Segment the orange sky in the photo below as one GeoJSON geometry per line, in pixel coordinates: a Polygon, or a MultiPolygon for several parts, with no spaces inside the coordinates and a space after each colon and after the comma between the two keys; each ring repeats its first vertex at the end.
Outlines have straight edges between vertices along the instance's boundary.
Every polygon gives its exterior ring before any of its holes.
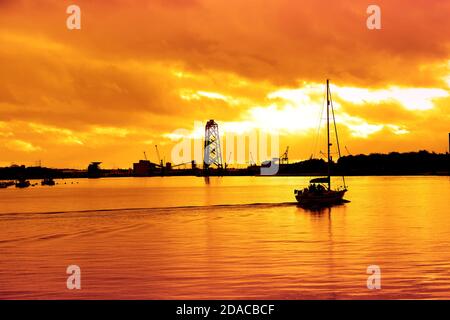
{"type": "Polygon", "coordinates": [[[450,19],[450,1],[375,1],[382,9],[382,29],[373,31],[366,29],[366,7],[373,2],[364,1],[222,0],[96,0],[0,0],[0,167],[14,163],[32,165],[39,159],[46,166],[84,167],[91,161],[102,161],[105,167],[130,167],[146,150],[151,160],[156,161],[154,145],[158,144],[163,155],[169,160],[176,129],[194,130],[194,122],[215,119],[223,130],[241,132],[264,129],[280,132],[280,150],[289,145],[291,160],[308,158],[312,152],[323,98],[324,82],[327,77],[331,79],[341,141],[351,153],[428,150],[443,152],[448,148],[447,134],[450,130],[450,19]],[[66,7],[71,4],[80,5],[82,12],[82,30],[69,31],[66,27],[66,7]]]}

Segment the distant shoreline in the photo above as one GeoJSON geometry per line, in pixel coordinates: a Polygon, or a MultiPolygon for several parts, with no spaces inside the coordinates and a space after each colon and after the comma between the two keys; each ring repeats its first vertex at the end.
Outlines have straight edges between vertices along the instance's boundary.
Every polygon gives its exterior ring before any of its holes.
{"type": "MultiPolygon", "coordinates": [[[[83,175],[52,175],[53,179],[90,179],[92,180],[108,178],[150,178],[173,177],[197,177],[201,178],[210,177],[262,177],[260,178],[269,177],[315,177],[326,176],[326,174],[308,173],[297,174],[279,174],[271,175],[249,174],[215,174],[207,176],[203,175],[185,174],[147,175],[149,176],[124,175],[106,175],[98,177],[90,177],[83,175]]],[[[450,172],[438,172],[436,173],[382,173],[376,174],[370,173],[360,173],[344,174],[347,177],[370,177],[374,176],[379,177],[392,177],[401,176],[405,177],[436,176],[450,177],[450,172]]],[[[47,175],[40,175],[38,176],[17,177],[7,176],[0,176],[0,181],[6,181],[23,179],[32,180],[41,180],[47,178],[47,175]]],[[[341,177],[342,174],[335,174],[330,177],[341,177]]]]}
{"type": "MultiPolygon", "coordinates": [[[[352,155],[342,157],[331,165],[331,176],[450,176],[450,153],[437,154],[426,151],[404,153],[392,152],[388,154],[352,155]]],[[[147,170],[119,169],[102,169],[98,166],[89,165],[88,169],[84,170],[70,169],[62,169],[39,167],[13,166],[0,168],[0,180],[38,179],[51,178],[57,179],[74,178],[130,177],[190,176],[261,176],[261,167],[267,167],[271,165],[271,161],[267,161],[262,165],[251,165],[246,168],[240,169],[229,168],[225,169],[212,169],[205,171],[193,164],[191,168],[173,169],[169,163],[164,166],[158,166],[150,161],[145,162],[147,170]]],[[[271,176],[326,176],[328,171],[327,163],[322,159],[311,159],[289,164],[279,164],[278,173],[271,176]]]]}

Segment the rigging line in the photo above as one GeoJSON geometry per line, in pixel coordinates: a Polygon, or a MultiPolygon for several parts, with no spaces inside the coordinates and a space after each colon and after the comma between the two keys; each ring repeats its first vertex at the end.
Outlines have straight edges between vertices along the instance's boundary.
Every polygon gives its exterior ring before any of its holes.
{"type": "MultiPolygon", "coordinates": [[[[339,159],[341,157],[340,146],[339,144],[338,133],[335,119],[334,108],[333,102],[331,94],[331,89],[330,92],[330,100],[332,113],[334,125],[335,132],[337,145],[339,159]]],[[[343,174],[342,178],[344,186],[345,189],[346,187],[345,178],[343,174]]]]}
{"type": "Polygon", "coordinates": [[[315,158],[315,154],[316,152],[320,134],[320,130],[322,119],[323,121],[323,116],[325,100],[325,94],[326,96],[325,92],[323,96],[323,101],[321,106],[321,110],[318,121],[319,125],[316,132],[313,144],[313,148],[311,153],[315,158]]]}

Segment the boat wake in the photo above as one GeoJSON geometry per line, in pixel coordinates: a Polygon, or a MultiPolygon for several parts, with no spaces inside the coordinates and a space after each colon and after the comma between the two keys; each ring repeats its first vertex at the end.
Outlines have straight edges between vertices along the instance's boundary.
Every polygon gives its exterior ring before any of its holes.
{"type": "Polygon", "coordinates": [[[0,213],[0,219],[6,219],[9,217],[20,216],[53,215],[73,214],[82,213],[105,213],[109,212],[114,213],[139,212],[145,211],[154,212],[166,212],[184,210],[199,210],[224,209],[247,209],[251,207],[256,208],[271,208],[276,207],[297,206],[297,202],[283,202],[279,203],[259,203],[237,204],[225,204],[203,205],[174,206],[162,207],[148,207],[126,208],[115,208],[97,209],[77,210],[59,211],[37,212],[20,212],[0,213]]]}

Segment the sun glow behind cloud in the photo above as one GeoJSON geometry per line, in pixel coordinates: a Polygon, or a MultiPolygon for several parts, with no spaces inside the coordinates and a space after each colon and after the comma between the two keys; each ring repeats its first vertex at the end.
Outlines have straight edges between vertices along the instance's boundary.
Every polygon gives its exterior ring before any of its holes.
{"type": "Polygon", "coordinates": [[[41,158],[56,166],[67,165],[85,166],[91,159],[128,166],[142,155],[142,149],[158,144],[167,156],[176,140],[184,136],[202,139],[206,120],[215,119],[223,133],[246,134],[254,130],[280,133],[283,145],[290,145],[290,156],[299,159],[310,156],[304,146],[313,136],[323,117],[325,78],[330,77],[338,127],[343,141],[356,153],[403,151],[426,149],[442,152],[447,148],[447,135],[450,122],[450,72],[448,36],[441,31],[449,29],[448,11],[450,4],[429,2],[425,11],[421,2],[411,2],[406,12],[393,1],[381,1],[380,5],[391,13],[386,16],[388,28],[375,33],[356,27],[364,19],[366,2],[356,1],[343,6],[336,2],[268,0],[264,6],[255,6],[252,1],[195,1],[170,5],[163,1],[154,1],[151,6],[143,6],[141,1],[115,1],[108,5],[99,2],[81,1],[84,28],[79,32],[68,32],[63,22],[66,5],[63,1],[47,0],[45,11],[35,0],[8,1],[0,12],[2,23],[0,30],[0,79],[4,85],[0,87],[0,145],[4,163],[30,162],[41,158]],[[411,33],[410,24],[419,18],[416,32],[411,33]]]}
{"type": "Polygon", "coordinates": [[[343,99],[349,102],[362,105],[366,103],[377,103],[393,101],[401,104],[406,109],[414,111],[415,110],[429,110],[433,108],[433,100],[439,98],[445,98],[449,96],[449,92],[447,90],[436,88],[403,88],[392,86],[386,89],[369,89],[350,87],[339,88],[335,87],[337,95],[343,99]]]}
{"type": "MultiPolygon", "coordinates": [[[[324,93],[324,85],[316,83],[303,84],[303,88],[291,89],[282,89],[269,93],[266,98],[278,101],[266,106],[259,106],[250,108],[245,115],[245,119],[240,126],[235,122],[233,126],[227,130],[234,130],[239,127],[238,132],[246,132],[243,128],[264,130],[284,134],[305,134],[318,127],[320,123],[324,121],[325,113],[324,109],[326,104],[324,93]]],[[[408,134],[409,130],[401,126],[387,122],[383,123],[371,123],[359,117],[348,114],[342,104],[349,103],[357,104],[363,107],[367,103],[379,103],[394,100],[409,110],[415,110],[419,105],[425,110],[433,109],[433,99],[447,97],[449,92],[441,89],[434,89],[412,88],[405,89],[391,88],[387,90],[370,90],[352,87],[340,87],[333,84],[332,91],[339,97],[333,104],[336,110],[343,112],[337,113],[336,120],[339,125],[348,128],[354,137],[365,138],[385,128],[397,135],[408,134]]]]}

